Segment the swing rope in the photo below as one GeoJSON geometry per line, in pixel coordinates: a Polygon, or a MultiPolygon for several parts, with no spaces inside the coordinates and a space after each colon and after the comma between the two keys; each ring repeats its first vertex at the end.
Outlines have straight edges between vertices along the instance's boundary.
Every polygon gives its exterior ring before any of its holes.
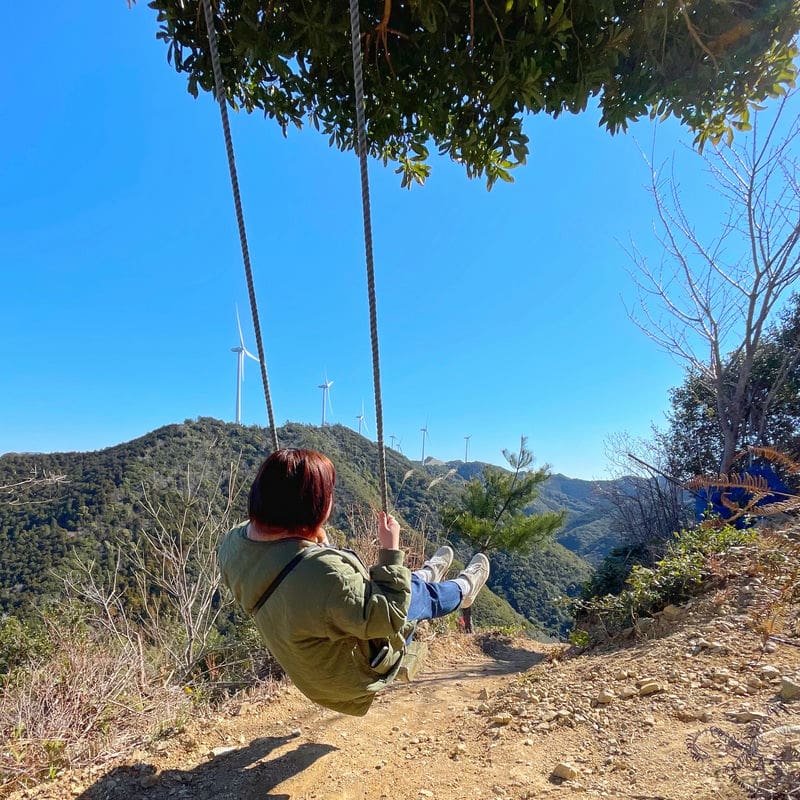
{"type": "MultiPolygon", "coordinates": [[[[370,326],[378,456],[379,482],[382,510],[388,513],[388,496],[380,370],[379,346],[370,200],[367,161],[366,124],[365,120],[362,57],[358,0],[349,0],[350,20],[355,89],[357,140],[357,152],[359,156],[370,326]]],[[[226,102],[223,79],[210,0],[201,0],[205,16],[217,98],[220,109],[241,246],[260,363],[266,403],[274,448],[279,447],[270,394],[248,247],[226,102]]]]}
{"type": "Polygon", "coordinates": [[[362,57],[358,0],[349,0],[352,54],[354,73],[357,137],[357,150],[360,166],[364,234],[369,305],[370,331],[372,350],[373,376],[376,417],[376,429],[379,465],[379,476],[382,510],[388,513],[388,496],[386,462],[383,432],[383,415],[380,376],[379,343],[378,335],[371,216],[367,161],[366,125],[365,120],[362,57]]]}
{"type": "Polygon", "coordinates": [[[279,450],[279,445],[270,391],[253,278],[234,153],[228,116],[224,85],[210,0],[201,0],[204,12],[214,76],[215,95],[219,105],[221,117],[240,241],[253,323],[257,346],[272,442],[274,450],[279,450]]]}

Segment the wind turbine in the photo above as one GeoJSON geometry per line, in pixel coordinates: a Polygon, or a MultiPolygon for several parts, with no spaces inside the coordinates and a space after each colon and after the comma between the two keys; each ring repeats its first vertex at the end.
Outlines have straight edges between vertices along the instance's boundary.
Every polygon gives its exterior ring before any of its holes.
{"type": "Polygon", "coordinates": [[[230,349],[237,354],[237,370],[236,393],[236,403],[235,420],[236,424],[241,424],[241,386],[244,379],[244,357],[247,356],[255,361],[260,363],[258,358],[248,351],[244,345],[243,336],[238,310],[238,306],[236,306],[236,315],[239,338],[239,346],[230,349]]]}
{"type": "Polygon", "coordinates": [[[469,442],[471,438],[471,435],[467,435],[464,437],[465,441],[465,457],[464,462],[467,463],[469,459],[468,460],[469,446],[469,442]]]}
{"type": "Polygon", "coordinates": [[[322,421],[321,423],[322,427],[326,427],[326,409],[330,409],[332,414],[332,406],[330,400],[330,388],[333,384],[333,381],[329,380],[327,376],[327,372],[325,372],[324,382],[317,387],[322,389],[322,421]]]}
{"type": "Polygon", "coordinates": [[[358,433],[361,434],[362,432],[362,424],[364,428],[368,433],[368,428],[366,423],[364,411],[364,404],[362,400],[362,407],[360,415],[356,415],[356,419],[358,420],[358,433]]]}
{"type": "Polygon", "coordinates": [[[421,461],[424,466],[425,448],[426,438],[429,438],[428,434],[427,421],[426,424],[423,428],[420,429],[423,435],[422,438],[422,454],[421,461]]]}
{"type": "Polygon", "coordinates": [[[391,441],[391,445],[392,449],[396,449],[395,446],[395,442],[398,438],[393,434],[392,433],[389,437],[391,441]]]}

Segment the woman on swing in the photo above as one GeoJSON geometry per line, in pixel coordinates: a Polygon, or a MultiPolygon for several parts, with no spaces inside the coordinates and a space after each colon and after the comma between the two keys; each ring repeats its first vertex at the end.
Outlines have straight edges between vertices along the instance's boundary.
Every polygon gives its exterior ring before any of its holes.
{"type": "Polygon", "coordinates": [[[365,715],[377,692],[393,680],[417,620],[439,617],[471,605],[490,574],[488,558],[479,553],[454,580],[442,580],[450,566],[454,552],[444,545],[414,574],[403,564],[404,554],[400,547],[400,526],[392,516],[382,512],[378,519],[379,563],[368,570],[354,552],[328,546],[324,527],[332,511],[336,469],[328,458],[313,450],[281,449],[269,456],[259,469],[249,494],[249,521],[230,530],[219,546],[219,564],[223,579],[244,611],[252,614],[266,646],[301,692],[314,702],[345,714],[365,715]]]}

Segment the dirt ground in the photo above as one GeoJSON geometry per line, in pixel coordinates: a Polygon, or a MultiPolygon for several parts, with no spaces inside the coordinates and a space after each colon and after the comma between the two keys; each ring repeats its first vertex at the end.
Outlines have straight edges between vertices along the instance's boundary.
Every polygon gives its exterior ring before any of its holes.
{"type": "Polygon", "coordinates": [[[753,627],[753,618],[774,591],[756,575],[734,576],[726,586],[681,608],[671,607],[625,639],[585,653],[567,653],[565,646],[494,635],[451,635],[434,640],[424,671],[410,684],[395,684],[379,696],[366,718],[351,718],[314,706],[290,686],[269,699],[243,701],[210,718],[189,720],[182,732],[89,771],[66,775],[51,783],[19,793],[15,797],[49,800],[164,800],[175,798],[210,800],[391,800],[402,798],[469,800],[586,796],[651,800],[715,800],[748,796],[732,779],[750,780],[746,765],[731,771],[748,747],[758,749],[765,771],[799,767],[800,753],[800,639],[796,608],[786,617],[782,635],[766,641],[753,627]]]}

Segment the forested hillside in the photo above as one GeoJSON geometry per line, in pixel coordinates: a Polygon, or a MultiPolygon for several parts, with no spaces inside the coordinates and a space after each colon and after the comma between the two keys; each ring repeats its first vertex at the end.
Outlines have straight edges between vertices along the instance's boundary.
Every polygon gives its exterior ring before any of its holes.
{"type": "MultiPolygon", "coordinates": [[[[21,497],[8,494],[0,503],[0,609],[23,612],[44,595],[61,592],[59,574],[76,554],[110,565],[116,546],[136,547],[140,531],[155,526],[154,509],[165,519],[186,501],[186,488],[191,485],[196,504],[208,500],[221,514],[230,496],[232,519],[245,518],[247,485],[269,448],[264,428],[239,426],[203,418],[161,428],[136,440],[92,453],[8,454],[0,458],[0,486],[11,484],[32,474],[64,475],[63,481],[39,487],[21,497]]],[[[590,572],[586,561],[555,543],[524,557],[497,554],[490,587],[539,628],[553,635],[563,631],[566,619],[552,600],[577,586],[590,572]]],[[[379,504],[376,444],[340,425],[323,428],[288,423],[279,432],[281,446],[306,446],[324,451],[335,463],[338,474],[333,527],[348,534],[362,510],[379,504]]],[[[408,527],[424,532],[430,545],[444,536],[438,512],[443,503],[455,501],[465,479],[479,473],[482,465],[474,463],[424,469],[391,450],[387,450],[387,471],[393,507],[408,527]]],[[[554,475],[538,503],[546,509],[568,508],[569,514],[562,541],[580,554],[595,560],[614,539],[609,532],[602,498],[593,493],[593,484],[554,475]]],[[[492,600],[485,611],[494,623],[511,623],[515,616],[492,600]]],[[[457,554],[464,560],[471,554],[456,541],[457,554]]]]}
{"type": "Polygon", "coordinates": [[[552,475],[533,508],[538,511],[566,508],[570,511],[564,527],[557,537],[557,541],[595,566],[600,563],[610,550],[621,542],[613,526],[611,516],[613,510],[609,497],[609,489],[620,481],[588,481],[570,478],[560,474],[552,475]]]}

